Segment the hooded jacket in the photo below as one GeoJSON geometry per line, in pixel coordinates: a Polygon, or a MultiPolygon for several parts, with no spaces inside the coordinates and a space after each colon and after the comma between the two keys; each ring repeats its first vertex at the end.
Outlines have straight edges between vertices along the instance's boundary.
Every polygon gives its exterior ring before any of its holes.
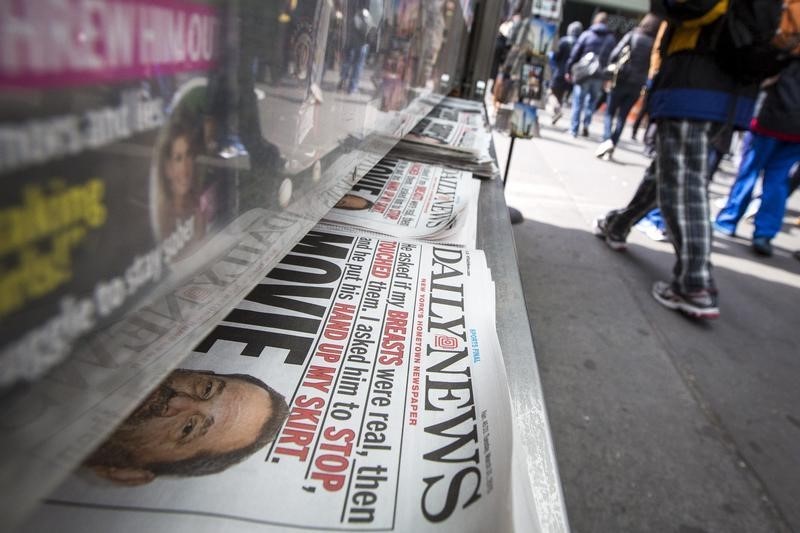
{"type": "Polygon", "coordinates": [[[573,47],[566,68],[568,73],[571,70],[572,66],[588,53],[592,52],[599,56],[601,71],[604,70],[609,60],[610,55],[615,43],[614,35],[604,23],[593,24],[588,30],[582,33],[573,47]]]}
{"type": "Polygon", "coordinates": [[[626,45],[630,45],[630,59],[623,67],[618,77],[618,82],[627,85],[642,87],[647,80],[650,63],[650,55],[654,42],[654,38],[638,28],[627,33],[620,41],[613,50],[610,56],[610,61],[616,61],[622,52],[626,45]]]}
{"type": "Polygon", "coordinates": [[[566,35],[559,40],[553,59],[554,64],[553,75],[553,79],[554,83],[565,83],[564,76],[567,71],[567,63],[570,57],[573,48],[583,30],[582,23],[575,21],[569,24],[566,35]]]}
{"type": "Polygon", "coordinates": [[[713,36],[727,8],[728,0],[663,0],[667,14],[671,21],[661,44],[662,65],[654,81],[649,103],[650,116],[655,119],[684,119],[722,123],[731,123],[736,128],[747,129],[753,112],[757,87],[741,85],[717,65],[711,47],[713,36]]]}

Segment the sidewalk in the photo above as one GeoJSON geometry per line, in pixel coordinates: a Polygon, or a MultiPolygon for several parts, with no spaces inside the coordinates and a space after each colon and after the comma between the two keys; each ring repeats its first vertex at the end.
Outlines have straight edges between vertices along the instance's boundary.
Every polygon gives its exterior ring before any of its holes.
{"type": "MultiPolygon", "coordinates": [[[[662,307],[649,296],[653,280],[669,279],[674,257],[670,243],[656,243],[634,229],[626,253],[613,252],[591,233],[591,222],[610,209],[622,206],[630,199],[649,161],[641,155],[641,144],[627,142],[631,130],[627,129],[611,163],[593,157],[603,127],[595,121],[590,139],[572,139],[566,132],[567,116],[553,129],[548,114],[542,114],[542,139],[517,140],[506,193],[507,203],[521,211],[526,220],[515,228],[517,253],[570,522],[574,532],[761,532],[800,531],[800,365],[798,305],[800,301],[800,263],[790,253],[800,248],[800,227],[788,225],[775,241],[775,256],[766,259],[755,256],[749,248],[752,226],[743,221],[738,230],[746,239],[715,237],[713,258],[722,314],[718,321],[700,324],[662,307]]],[[[711,188],[712,200],[726,195],[734,175],[719,172],[711,188]]],[[[499,133],[494,134],[501,168],[505,163],[510,139],[499,133]]],[[[790,200],[787,223],[800,215],[799,192],[790,200]]]]}

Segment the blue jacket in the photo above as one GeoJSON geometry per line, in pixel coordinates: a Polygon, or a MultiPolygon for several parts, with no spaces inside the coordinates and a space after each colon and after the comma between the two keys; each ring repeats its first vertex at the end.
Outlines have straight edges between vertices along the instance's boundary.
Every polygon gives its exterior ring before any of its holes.
{"type": "Polygon", "coordinates": [[[559,40],[557,48],[553,56],[553,65],[552,72],[553,84],[565,84],[564,76],[567,72],[566,66],[572,49],[576,41],[574,37],[566,35],[559,40]]]}
{"type": "Polygon", "coordinates": [[[573,47],[566,68],[568,73],[574,64],[590,51],[599,56],[601,69],[603,70],[608,63],[609,57],[616,41],[614,35],[605,24],[593,24],[590,28],[582,33],[573,47]]]}
{"type": "Polygon", "coordinates": [[[650,118],[684,119],[722,123],[732,122],[735,128],[747,129],[753,112],[758,86],[745,86],[737,82],[717,65],[710,47],[718,24],[722,23],[722,19],[718,18],[706,24],[683,24],[677,21],[693,21],[692,17],[700,17],[720,2],[716,0],[687,0],[680,2],[673,0],[664,0],[664,7],[672,21],[663,39],[661,47],[662,61],[661,68],[654,81],[649,103],[650,118]]]}

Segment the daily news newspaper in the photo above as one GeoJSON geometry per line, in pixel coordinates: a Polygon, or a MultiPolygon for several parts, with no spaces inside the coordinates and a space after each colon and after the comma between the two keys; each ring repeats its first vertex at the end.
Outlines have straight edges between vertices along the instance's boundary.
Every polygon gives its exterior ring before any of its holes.
{"type": "Polygon", "coordinates": [[[427,164],[386,157],[376,165],[343,196],[324,218],[327,223],[344,224],[399,238],[443,241],[475,248],[477,220],[477,199],[481,182],[473,179],[471,173],[427,164]]]}
{"type": "Polygon", "coordinates": [[[508,387],[495,328],[493,283],[482,252],[446,245],[404,242],[362,234],[316,230],[309,232],[156,390],[124,422],[46,502],[23,529],[27,531],[156,531],[183,532],[321,530],[504,532],[514,530],[514,517],[525,510],[514,506],[513,431],[508,387]]]}

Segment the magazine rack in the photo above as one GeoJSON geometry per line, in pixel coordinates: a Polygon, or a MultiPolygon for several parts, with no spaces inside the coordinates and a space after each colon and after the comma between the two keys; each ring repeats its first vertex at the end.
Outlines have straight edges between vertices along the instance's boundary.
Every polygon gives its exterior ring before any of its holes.
{"type": "MultiPolygon", "coordinates": [[[[13,25],[19,40],[0,65],[1,194],[0,207],[4,233],[0,249],[0,385],[3,434],[0,473],[4,527],[13,530],[114,428],[308,231],[356,179],[364,175],[461,78],[471,2],[324,0],[267,3],[260,0],[132,0],[125,2],[78,3],[68,12],[53,12],[35,3],[14,3],[0,24],[2,33],[13,25]]],[[[486,248],[498,289],[498,329],[503,345],[523,442],[529,452],[528,467],[542,530],[566,530],[566,520],[514,255],[500,181],[482,183],[480,245],[486,248]]]]}

